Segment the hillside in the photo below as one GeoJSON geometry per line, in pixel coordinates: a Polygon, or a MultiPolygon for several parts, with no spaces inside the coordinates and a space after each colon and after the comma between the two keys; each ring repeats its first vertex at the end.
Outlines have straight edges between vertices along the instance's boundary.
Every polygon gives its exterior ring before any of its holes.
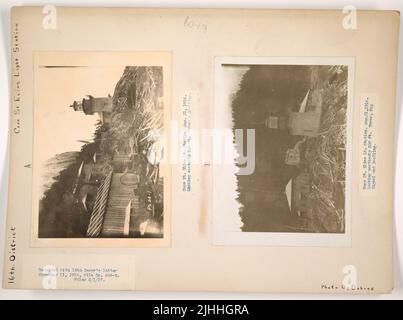
{"type": "Polygon", "coordinates": [[[60,173],[60,172],[64,170],[74,163],[75,163],[80,153],[78,152],[63,152],[65,153],[58,154],[51,158],[52,159],[47,160],[43,168],[43,173],[41,177],[43,182],[42,187],[42,191],[44,192],[49,189],[56,180],[55,179],[60,173]]]}
{"type": "MultiPolygon", "coordinates": [[[[112,166],[115,155],[131,157],[131,164],[121,170],[135,173],[140,177],[138,195],[141,202],[150,209],[153,218],[162,225],[163,213],[163,190],[159,173],[159,161],[152,163],[148,161],[152,152],[159,149],[160,143],[160,134],[163,127],[163,113],[162,98],[163,94],[162,67],[126,67],[122,76],[115,88],[113,99],[113,109],[110,122],[102,124],[97,123],[94,133],[94,142],[82,146],[81,152],[67,152],[57,155],[48,161],[46,165],[46,190],[40,202],[39,215],[39,237],[85,237],[91,213],[84,208],[78,192],[74,192],[77,186],[79,166],[83,162],[91,162],[95,153],[102,154],[102,163],[106,166],[112,166]]],[[[154,155],[153,159],[158,159],[154,155]]]]}
{"type": "Polygon", "coordinates": [[[238,200],[241,204],[240,213],[243,224],[242,231],[270,231],[342,233],[345,229],[345,194],[346,127],[347,95],[347,68],[342,66],[252,66],[244,75],[232,104],[234,128],[254,128],[256,136],[255,146],[256,154],[256,165],[254,174],[243,176],[237,176],[238,186],[238,200]],[[323,101],[317,135],[305,136],[294,134],[290,131],[289,114],[298,111],[300,104],[308,89],[318,91],[323,101]],[[303,214],[297,215],[288,204],[285,192],[286,185],[302,173],[306,173],[309,178],[306,186],[308,190],[304,203],[308,210],[303,210],[303,214]],[[298,165],[285,164],[287,150],[294,147],[299,140],[302,144],[301,161],[298,165]],[[274,115],[286,123],[282,128],[271,130],[265,126],[264,119],[274,115]],[[318,76],[313,84],[313,72],[318,76]]]}
{"type": "Polygon", "coordinates": [[[163,94],[162,67],[126,67],[123,75],[117,84],[113,98],[113,106],[112,119],[108,131],[104,133],[100,149],[111,158],[117,154],[131,155],[132,165],[129,169],[139,175],[139,193],[140,201],[153,208],[153,216],[163,220],[163,188],[159,173],[159,161],[163,153],[163,109],[162,100],[163,94]]]}

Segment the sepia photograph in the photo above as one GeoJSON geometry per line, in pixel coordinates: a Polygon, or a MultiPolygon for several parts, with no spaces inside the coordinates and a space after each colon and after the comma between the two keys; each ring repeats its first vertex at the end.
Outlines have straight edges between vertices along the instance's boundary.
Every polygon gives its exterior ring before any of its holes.
{"type": "Polygon", "coordinates": [[[304,63],[296,57],[293,63],[283,64],[281,59],[272,64],[261,63],[257,64],[235,63],[231,61],[220,61],[218,67],[220,77],[217,81],[220,93],[217,102],[221,104],[216,109],[216,125],[225,125],[233,130],[244,130],[243,142],[247,131],[254,133],[254,142],[241,143],[233,143],[235,154],[245,156],[245,149],[253,150],[254,169],[252,173],[245,174],[239,169],[243,166],[236,162],[231,166],[227,166],[220,177],[215,176],[217,188],[222,181],[231,182],[232,190],[228,192],[228,200],[231,205],[222,213],[214,213],[223,216],[219,219],[230,234],[249,233],[249,239],[255,233],[268,233],[282,237],[288,234],[314,234],[345,235],[349,224],[349,147],[350,132],[349,121],[350,113],[348,100],[349,88],[349,64],[328,63],[324,64],[304,63]],[[247,143],[255,144],[243,149],[247,143]]]}
{"type": "Polygon", "coordinates": [[[36,60],[35,91],[34,168],[37,191],[36,205],[37,211],[37,235],[39,239],[54,238],[113,238],[164,239],[166,213],[164,187],[166,183],[161,165],[164,155],[164,94],[167,89],[164,85],[164,65],[141,64],[124,66],[116,63],[120,54],[90,53],[39,53],[36,60]],[[54,64],[60,60],[67,63],[54,64]]]}
{"type": "MultiPolygon", "coordinates": [[[[261,297],[270,299],[283,296],[309,298],[336,294],[345,297],[382,297],[402,291],[398,265],[403,259],[394,231],[403,228],[394,192],[399,181],[397,152],[398,118],[403,116],[397,108],[402,102],[399,61],[400,8],[375,6],[309,4],[299,9],[291,6],[232,4],[220,8],[218,3],[204,4],[203,8],[164,4],[163,8],[133,4],[129,6],[111,4],[86,6],[75,1],[40,4],[25,0],[1,11],[4,19],[3,74],[3,126],[3,192],[3,285],[5,299],[18,293],[28,298],[145,298],[166,293],[188,300],[191,291],[196,298],[261,297]]],[[[146,312],[153,315],[224,315],[248,314],[243,303],[198,305],[196,301],[183,307],[160,303],[146,312]]]]}

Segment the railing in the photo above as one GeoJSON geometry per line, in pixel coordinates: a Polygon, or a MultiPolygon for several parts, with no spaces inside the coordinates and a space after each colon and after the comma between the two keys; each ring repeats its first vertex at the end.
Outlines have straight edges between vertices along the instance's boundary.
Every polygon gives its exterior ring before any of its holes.
{"type": "Polygon", "coordinates": [[[101,231],[105,213],[111,183],[113,174],[113,170],[110,166],[109,171],[106,177],[98,188],[93,210],[91,216],[89,224],[87,230],[87,237],[98,237],[101,231]]]}

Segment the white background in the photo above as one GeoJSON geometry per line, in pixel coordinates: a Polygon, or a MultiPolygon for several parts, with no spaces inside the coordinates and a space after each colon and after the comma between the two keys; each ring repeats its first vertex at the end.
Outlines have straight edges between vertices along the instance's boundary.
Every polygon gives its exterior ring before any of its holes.
{"type": "MultiPolygon", "coordinates": [[[[351,0],[347,1],[333,0],[292,0],[266,0],[237,1],[223,0],[206,0],[202,1],[184,0],[167,0],[163,1],[147,0],[140,1],[86,0],[57,1],[53,0],[45,2],[30,0],[23,1],[11,0],[2,0],[0,6],[1,17],[0,68],[0,176],[1,181],[0,188],[0,274],[2,274],[3,264],[4,237],[6,213],[8,176],[8,157],[9,139],[8,135],[9,121],[9,110],[10,82],[9,78],[10,62],[10,7],[18,5],[43,5],[47,4],[71,6],[148,7],[175,7],[250,8],[341,9],[347,5],[352,5],[359,9],[385,9],[403,11],[403,0],[351,0]]],[[[395,204],[395,289],[391,295],[362,296],[334,295],[270,294],[246,294],[186,292],[180,293],[158,292],[111,292],[99,291],[95,292],[81,291],[60,291],[0,290],[0,299],[199,299],[332,299],[350,298],[355,299],[366,299],[370,298],[381,299],[403,299],[403,278],[402,274],[403,252],[403,180],[403,143],[399,144],[399,135],[403,140],[403,129],[400,123],[402,104],[402,88],[403,78],[402,55],[403,31],[401,22],[400,31],[400,44],[396,128],[396,181],[395,204]]]]}

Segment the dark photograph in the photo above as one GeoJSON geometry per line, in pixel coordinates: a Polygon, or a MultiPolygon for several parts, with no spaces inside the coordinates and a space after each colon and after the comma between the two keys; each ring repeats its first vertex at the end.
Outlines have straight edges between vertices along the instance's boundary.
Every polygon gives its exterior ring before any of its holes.
{"type": "Polygon", "coordinates": [[[312,233],[345,233],[345,212],[347,109],[347,82],[348,70],[347,66],[339,65],[241,65],[222,64],[223,72],[238,78],[236,87],[231,96],[232,121],[234,129],[255,129],[255,171],[251,175],[236,175],[237,191],[242,232],[289,232],[312,233]]]}
{"type": "Polygon", "coordinates": [[[37,136],[37,149],[43,164],[40,168],[41,189],[39,197],[38,238],[162,238],[164,234],[164,180],[160,172],[160,162],[163,152],[163,146],[161,139],[164,124],[163,119],[163,66],[141,66],[113,67],[39,65],[38,72],[41,80],[38,86],[46,86],[48,90],[40,93],[38,107],[43,109],[39,116],[43,122],[47,124],[37,136]]]}

